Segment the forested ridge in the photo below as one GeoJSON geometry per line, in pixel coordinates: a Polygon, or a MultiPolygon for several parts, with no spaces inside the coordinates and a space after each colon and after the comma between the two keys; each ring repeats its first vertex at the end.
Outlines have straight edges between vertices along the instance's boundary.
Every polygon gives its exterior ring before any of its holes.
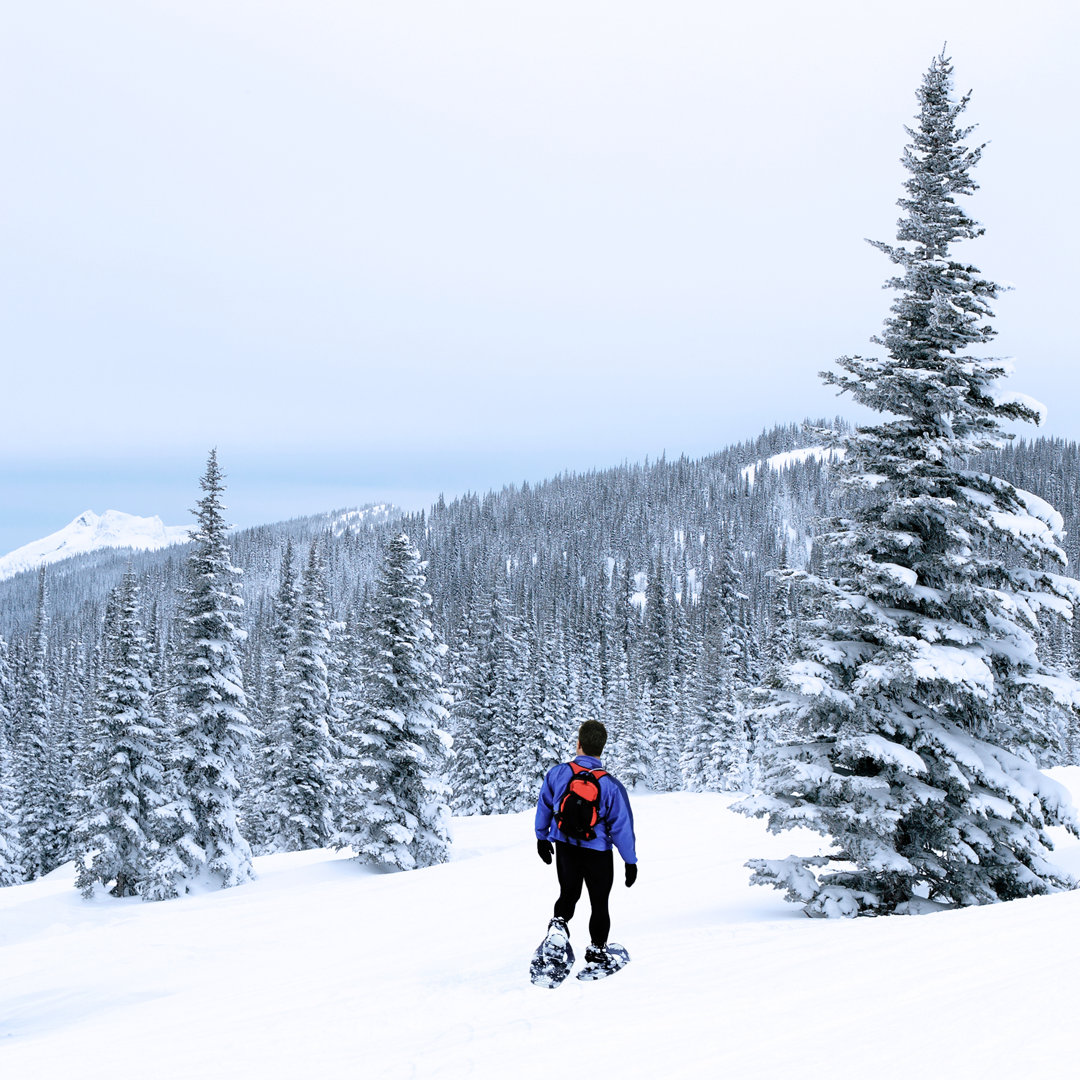
{"type": "MultiPolygon", "coordinates": [[[[544,769],[568,753],[573,716],[595,716],[612,727],[611,762],[629,781],[662,789],[745,786],[757,744],[765,739],[740,704],[747,689],[768,681],[793,652],[802,634],[798,595],[773,572],[782,567],[808,567],[819,557],[814,536],[839,505],[827,456],[769,459],[820,442],[821,430],[842,424],[785,425],[703,459],[662,459],[439,501],[427,513],[339,512],[232,532],[228,542],[243,587],[236,625],[247,634],[237,653],[257,752],[240,773],[242,821],[259,851],[275,842],[259,825],[269,790],[264,773],[282,685],[275,671],[290,663],[281,636],[298,615],[282,609],[283,567],[298,579],[314,548],[327,628],[327,703],[357,697],[358,659],[365,650],[377,571],[389,540],[403,530],[420,550],[439,650],[437,666],[449,696],[446,725],[456,744],[445,763],[455,812],[495,812],[528,806],[544,769]]],[[[110,638],[108,608],[127,568],[135,579],[153,686],[148,698],[161,712],[174,688],[187,546],[149,553],[98,552],[0,583],[5,770],[8,804],[18,803],[17,789],[41,787],[19,767],[29,711],[40,715],[55,807],[54,860],[69,856],[89,732],[100,703],[110,638]]],[[[1017,440],[977,464],[1058,506],[1064,514],[1071,575],[1080,563],[1080,446],[1062,439],[1017,440]]],[[[1075,670],[1076,646],[1059,631],[1048,647],[1075,670]]]]}

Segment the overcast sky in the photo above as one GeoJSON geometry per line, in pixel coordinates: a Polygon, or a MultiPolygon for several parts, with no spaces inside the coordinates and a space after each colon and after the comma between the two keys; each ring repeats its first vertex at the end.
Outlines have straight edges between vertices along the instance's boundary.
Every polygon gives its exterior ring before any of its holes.
{"type": "Polygon", "coordinates": [[[58,528],[88,507],[188,520],[208,447],[216,445],[229,478],[232,518],[244,525],[387,497],[415,509],[435,497],[660,454],[700,456],[776,423],[852,410],[816,377],[837,355],[868,350],[890,302],[880,285],[892,268],[863,238],[893,238],[902,173],[898,162],[922,73],[946,40],[979,137],[990,141],[969,206],[988,232],[965,252],[986,274],[1016,285],[997,305],[998,353],[1018,357],[1012,386],[1049,404],[1049,432],[1080,439],[1080,375],[1074,340],[1079,17],[1074,2],[788,2],[588,2],[293,0],[41,0],[7,5],[0,27],[0,395],[0,553],[58,528]]]}

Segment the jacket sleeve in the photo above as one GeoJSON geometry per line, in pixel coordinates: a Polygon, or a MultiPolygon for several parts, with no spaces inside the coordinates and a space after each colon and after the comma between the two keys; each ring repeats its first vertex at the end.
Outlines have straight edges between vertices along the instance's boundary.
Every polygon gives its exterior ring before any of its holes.
{"type": "Polygon", "coordinates": [[[554,815],[555,793],[553,778],[559,766],[555,766],[546,774],[538,799],[535,820],[535,833],[537,839],[548,839],[550,827],[554,815]]]}
{"type": "Polygon", "coordinates": [[[610,776],[612,794],[607,819],[610,838],[618,850],[625,863],[637,863],[633,817],[628,795],[623,785],[610,776]]]}

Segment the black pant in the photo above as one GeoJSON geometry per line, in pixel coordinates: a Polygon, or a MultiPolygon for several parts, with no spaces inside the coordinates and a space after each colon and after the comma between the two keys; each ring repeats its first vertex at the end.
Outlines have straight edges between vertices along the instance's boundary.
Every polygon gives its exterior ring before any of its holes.
{"type": "Polygon", "coordinates": [[[591,906],[589,929],[591,940],[596,945],[606,944],[610,925],[608,900],[614,879],[613,851],[598,851],[563,842],[555,842],[555,861],[561,891],[553,913],[569,922],[573,915],[582,890],[583,883],[587,887],[591,906]]]}

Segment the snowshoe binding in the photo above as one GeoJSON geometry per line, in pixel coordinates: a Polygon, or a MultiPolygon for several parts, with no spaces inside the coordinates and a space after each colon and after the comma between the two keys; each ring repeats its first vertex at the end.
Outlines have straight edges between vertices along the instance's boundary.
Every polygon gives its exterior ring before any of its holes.
{"type": "Polygon", "coordinates": [[[595,981],[606,977],[618,971],[628,963],[630,959],[628,952],[620,945],[614,943],[601,946],[590,945],[585,954],[585,965],[577,975],[578,980],[585,981],[595,981]]]}

